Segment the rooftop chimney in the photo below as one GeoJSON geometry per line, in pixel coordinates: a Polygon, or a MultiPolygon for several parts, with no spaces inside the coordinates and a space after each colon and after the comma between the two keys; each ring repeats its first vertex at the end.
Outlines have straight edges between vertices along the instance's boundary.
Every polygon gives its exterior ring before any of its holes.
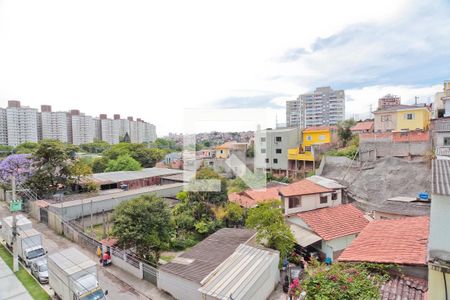
{"type": "Polygon", "coordinates": [[[114,120],[120,120],[120,114],[114,114],[114,120]]]}
{"type": "Polygon", "coordinates": [[[133,121],[133,117],[131,116],[130,116],[126,118],[130,121],[133,121]]]}
{"type": "Polygon", "coordinates": [[[52,110],[51,105],[41,105],[41,112],[51,112],[52,110]]]}
{"type": "Polygon", "coordinates": [[[106,119],[107,119],[107,114],[100,114],[99,117],[101,120],[106,119]]]}
{"type": "Polygon", "coordinates": [[[70,115],[80,115],[80,111],[75,109],[71,109],[73,110],[70,110],[70,115]]]}
{"type": "Polygon", "coordinates": [[[9,100],[8,103],[8,107],[11,108],[20,108],[21,106],[20,101],[16,100],[9,100]]]}
{"type": "Polygon", "coordinates": [[[137,122],[141,122],[142,121],[141,118],[137,118],[137,122]]]}

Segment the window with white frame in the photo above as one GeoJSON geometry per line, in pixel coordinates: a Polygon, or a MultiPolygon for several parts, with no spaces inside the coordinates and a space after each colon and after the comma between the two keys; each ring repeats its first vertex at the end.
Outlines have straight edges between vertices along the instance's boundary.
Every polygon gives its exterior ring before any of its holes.
{"type": "Polygon", "coordinates": [[[413,120],[415,118],[414,113],[407,113],[403,116],[405,116],[405,119],[409,120],[413,120]]]}

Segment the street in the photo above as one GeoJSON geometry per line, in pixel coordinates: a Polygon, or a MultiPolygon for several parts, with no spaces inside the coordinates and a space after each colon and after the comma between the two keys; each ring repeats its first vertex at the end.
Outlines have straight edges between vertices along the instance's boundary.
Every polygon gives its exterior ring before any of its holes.
{"type": "MultiPolygon", "coordinates": [[[[172,298],[158,290],[156,287],[149,282],[134,277],[133,275],[129,274],[114,266],[103,267],[98,264],[98,280],[103,289],[109,291],[107,298],[113,300],[117,299],[123,300],[142,299],[163,300],[172,298]]],[[[80,247],[75,243],[64,237],[57,234],[52,230],[48,228],[45,224],[37,222],[35,219],[29,218],[33,223],[33,227],[41,233],[43,237],[44,248],[51,254],[70,247],[75,247],[87,255],[98,263],[98,259],[95,253],[91,253],[84,248],[80,247]]],[[[9,209],[3,201],[0,205],[0,219],[10,215],[9,209]]],[[[53,295],[53,292],[48,284],[42,286],[53,295]]]]}

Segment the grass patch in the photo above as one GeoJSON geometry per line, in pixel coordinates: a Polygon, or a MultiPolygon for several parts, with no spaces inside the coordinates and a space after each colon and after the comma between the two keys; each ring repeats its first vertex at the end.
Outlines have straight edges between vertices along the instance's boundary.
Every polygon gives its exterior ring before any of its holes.
{"type": "Polygon", "coordinates": [[[161,254],[160,259],[166,261],[166,262],[170,262],[177,256],[173,255],[162,255],[161,254]]]}
{"type": "MultiPolygon", "coordinates": [[[[93,231],[91,230],[91,226],[86,227],[84,230],[85,233],[90,236],[94,238],[99,241],[103,239],[103,224],[98,224],[93,226],[93,231]]],[[[108,225],[107,231],[110,235],[112,230],[112,225],[110,222],[108,225]]]]}
{"type": "MultiPolygon", "coordinates": [[[[15,273],[16,276],[30,294],[33,299],[40,300],[50,300],[51,298],[47,293],[31,275],[19,264],[19,271],[15,273]]],[[[13,257],[3,245],[0,245],[0,256],[5,262],[12,271],[13,268],[13,257]]]]}

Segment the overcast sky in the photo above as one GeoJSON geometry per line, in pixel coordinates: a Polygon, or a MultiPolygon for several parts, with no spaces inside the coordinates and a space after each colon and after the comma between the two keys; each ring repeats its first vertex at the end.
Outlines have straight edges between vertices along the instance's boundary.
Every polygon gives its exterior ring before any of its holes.
{"type": "Polygon", "coordinates": [[[170,1],[56,0],[0,1],[0,106],[5,107],[8,99],[22,100],[23,105],[37,107],[41,104],[51,104],[54,110],[78,109],[93,116],[103,113],[139,117],[156,125],[158,135],[183,131],[187,113],[203,109],[186,119],[202,118],[205,109],[217,109],[236,121],[204,122],[198,131],[253,129],[253,123],[245,117],[259,118],[258,110],[271,123],[285,120],[284,102],[323,85],[346,90],[348,117],[368,117],[370,104],[375,105],[378,98],[389,92],[401,95],[404,103],[413,102],[414,96],[419,96],[423,102],[431,101],[435,92],[442,90],[442,81],[450,78],[450,5],[448,1],[383,0],[371,1],[352,0],[328,1],[170,1]]]}

